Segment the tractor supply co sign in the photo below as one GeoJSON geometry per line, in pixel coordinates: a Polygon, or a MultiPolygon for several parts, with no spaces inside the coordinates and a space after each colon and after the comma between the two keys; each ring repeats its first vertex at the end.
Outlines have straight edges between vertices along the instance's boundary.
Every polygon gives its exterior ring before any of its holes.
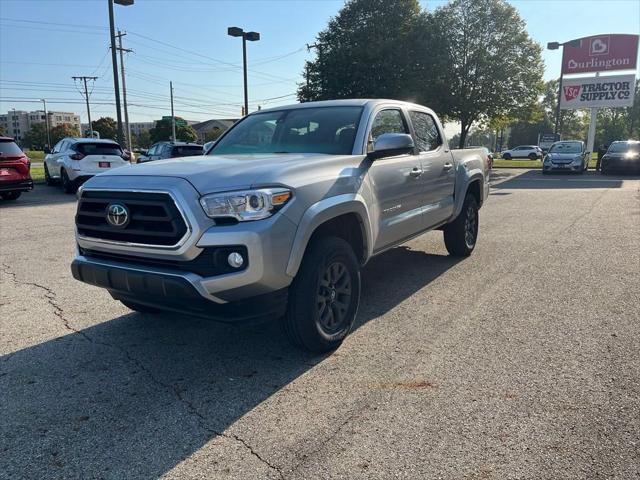
{"type": "Polygon", "coordinates": [[[566,79],[562,79],[561,109],[575,109],[597,107],[625,107],[633,105],[635,88],[635,75],[621,75],[617,76],[611,76],[589,77],[566,79]]]}
{"type": "Polygon", "coordinates": [[[611,34],[586,37],[563,44],[562,74],[571,74],[635,69],[637,64],[638,44],[638,35],[622,34],[611,34]]]}

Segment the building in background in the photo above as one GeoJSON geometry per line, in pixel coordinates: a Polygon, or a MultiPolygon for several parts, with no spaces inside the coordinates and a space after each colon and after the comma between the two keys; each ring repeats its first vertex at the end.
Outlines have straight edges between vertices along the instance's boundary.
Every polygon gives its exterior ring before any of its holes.
{"type": "Polygon", "coordinates": [[[238,120],[236,119],[211,119],[203,122],[191,123],[191,125],[197,133],[199,142],[203,143],[207,141],[205,138],[208,132],[213,131],[219,132],[221,134],[225,132],[229,128],[238,120]]]}
{"type": "MultiPolygon", "coordinates": [[[[6,135],[14,137],[19,143],[34,124],[45,122],[45,114],[44,110],[38,110],[30,112],[24,111],[12,110],[5,114],[0,114],[0,125],[4,130],[6,135]]],[[[80,131],[81,124],[80,121],[80,116],[70,112],[66,112],[48,111],[49,123],[49,129],[64,124],[69,124],[76,128],[80,131]]]]}

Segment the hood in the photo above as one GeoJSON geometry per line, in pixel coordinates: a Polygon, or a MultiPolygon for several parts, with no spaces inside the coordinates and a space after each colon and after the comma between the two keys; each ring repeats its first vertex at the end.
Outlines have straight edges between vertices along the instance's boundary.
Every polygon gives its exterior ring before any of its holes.
{"type": "Polygon", "coordinates": [[[183,157],[126,166],[114,169],[99,176],[129,176],[174,177],[187,180],[202,194],[228,190],[247,189],[256,184],[287,183],[286,173],[297,172],[310,172],[310,164],[315,167],[336,162],[342,163],[346,159],[356,162],[357,157],[302,153],[294,154],[255,154],[199,156],[183,157]]]}
{"type": "Polygon", "coordinates": [[[552,153],[554,152],[548,154],[548,156],[552,162],[557,163],[570,163],[577,159],[581,158],[581,154],[571,153],[552,153]]]}

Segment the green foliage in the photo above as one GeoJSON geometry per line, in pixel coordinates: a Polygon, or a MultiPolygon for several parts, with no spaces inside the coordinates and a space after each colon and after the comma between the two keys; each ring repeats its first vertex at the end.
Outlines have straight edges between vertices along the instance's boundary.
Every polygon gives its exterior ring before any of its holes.
{"type": "Polygon", "coordinates": [[[445,107],[461,124],[460,145],[464,145],[466,137],[472,125],[480,121],[487,121],[500,116],[520,117],[529,113],[542,89],[542,70],[541,47],[529,37],[524,22],[515,9],[503,0],[455,0],[434,12],[433,29],[439,29],[439,36],[447,39],[448,46],[445,50],[449,67],[440,75],[435,78],[432,86],[446,102],[445,107]]]}
{"type": "Polygon", "coordinates": [[[145,149],[148,149],[152,144],[151,136],[149,130],[144,129],[140,131],[139,135],[134,135],[132,139],[132,143],[134,147],[145,149]]]}
{"type": "Polygon", "coordinates": [[[0,136],[2,136],[6,135],[6,133],[3,126],[0,126],[0,136]]]}
{"type": "MultiPolygon", "coordinates": [[[[149,131],[152,143],[171,140],[172,132],[171,121],[169,118],[156,121],[156,126],[149,131]]],[[[192,142],[197,140],[197,132],[189,125],[181,125],[183,126],[176,125],[176,136],[178,141],[192,142]]],[[[178,116],[175,120],[179,120],[178,116]]]]}
{"type": "Polygon", "coordinates": [[[30,148],[37,149],[43,149],[47,142],[47,137],[46,124],[44,122],[33,124],[30,129],[23,138],[23,145],[30,148]]]}
{"type": "Polygon", "coordinates": [[[59,142],[62,139],[66,137],[80,137],[80,133],[77,128],[67,123],[62,124],[52,128],[50,134],[51,136],[52,146],[59,142]]]}
{"type": "Polygon", "coordinates": [[[109,117],[102,117],[97,120],[92,122],[92,129],[100,134],[100,138],[105,139],[110,139],[115,140],[117,136],[117,122],[113,118],[109,117]]]}
{"type": "Polygon", "coordinates": [[[623,108],[605,108],[599,109],[596,127],[595,148],[603,144],[609,144],[614,140],[635,139],[640,139],[640,83],[636,83],[636,89],[634,103],[633,107],[623,108]]]}

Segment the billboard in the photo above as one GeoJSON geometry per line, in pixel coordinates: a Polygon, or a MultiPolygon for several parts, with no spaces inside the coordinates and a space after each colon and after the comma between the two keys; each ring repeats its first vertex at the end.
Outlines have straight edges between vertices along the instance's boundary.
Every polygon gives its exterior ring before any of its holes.
{"type": "Polygon", "coordinates": [[[589,72],[597,72],[636,69],[638,50],[638,35],[624,34],[609,34],[586,37],[563,44],[562,75],[589,72]]]}
{"type": "Polygon", "coordinates": [[[625,107],[633,105],[635,89],[635,75],[625,75],[590,77],[574,78],[562,80],[562,87],[560,109],[575,109],[597,107],[625,107]]]}

